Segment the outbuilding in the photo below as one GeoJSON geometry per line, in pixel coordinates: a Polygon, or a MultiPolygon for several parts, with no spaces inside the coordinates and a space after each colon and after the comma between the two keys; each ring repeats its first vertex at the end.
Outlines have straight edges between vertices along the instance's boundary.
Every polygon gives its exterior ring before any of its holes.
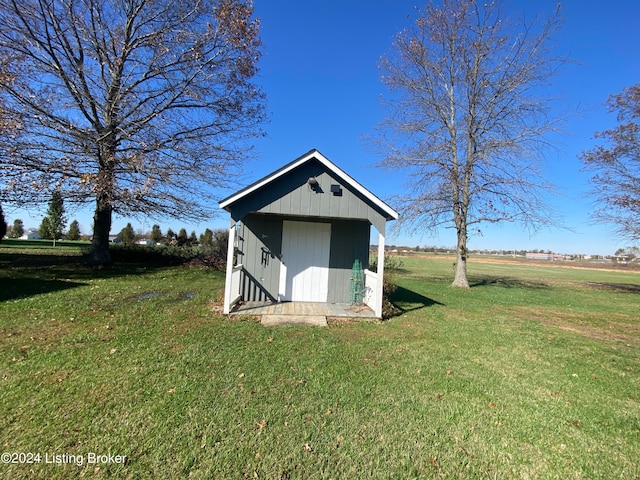
{"type": "Polygon", "coordinates": [[[348,304],[353,302],[355,294],[360,294],[364,303],[370,307],[379,319],[382,315],[382,283],[386,222],[398,218],[398,213],[329,160],[317,150],[313,149],[279,169],[221,201],[219,206],[231,214],[224,300],[224,313],[230,313],[237,302],[312,302],[330,304],[348,304]],[[371,232],[372,225],[378,233],[378,270],[374,273],[368,269],[371,232]],[[363,279],[353,277],[360,267],[363,279]]]}
{"type": "Polygon", "coordinates": [[[39,230],[33,228],[29,228],[31,229],[26,230],[22,236],[18,239],[25,240],[37,240],[42,239],[40,235],[39,230]]]}

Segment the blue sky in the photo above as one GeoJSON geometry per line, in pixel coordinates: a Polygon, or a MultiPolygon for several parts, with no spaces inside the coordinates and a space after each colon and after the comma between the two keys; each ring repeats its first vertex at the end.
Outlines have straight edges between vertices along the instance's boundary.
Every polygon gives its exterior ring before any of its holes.
{"type": "MultiPolygon", "coordinates": [[[[363,139],[385,115],[378,98],[384,92],[377,67],[380,56],[390,48],[395,34],[405,27],[414,6],[424,3],[411,0],[255,0],[255,12],[262,22],[263,56],[258,80],[267,95],[270,122],[264,126],[267,136],[256,144],[255,158],[247,165],[243,183],[250,183],[315,147],[383,200],[403,190],[404,177],[401,172],[382,171],[372,166],[380,160],[363,139]]],[[[558,186],[562,196],[550,199],[550,203],[561,213],[568,230],[542,230],[532,238],[518,225],[486,226],[482,237],[470,237],[469,247],[473,249],[549,249],[556,252],[610,254],[629,243],[614,236],[611,227],[592,224],[589,218],[593,200],[586,196],[588,175],[580,171],[579,152],[594,146],[593,132],[614,126],[616,117],[606,113],[603,103],[609,95],[640,81],[640,53],[637,30],[640,19],[640,3],[635,0],[614,0],[605,3],[593,0],[568,0],[562,3],[564,25],[556,38],[559,54],[570,56],[576,63],[567,66],[562,76],[556,79],[557,95],[564,106],[582,111],[567,122],[566,134],[556,139],[557,151],[551,154],[548,175],[558,186]]],[[[454,230],[443,229],[421,235],[393,232],[386,241],[393,244],[454,246],[454,230]]],[[[541,13],[552,13],[557,3],[553,0],[504,0],[508,16],[530,18],[541,13]]],[[[219,218],[192,224],[163,220],[159,222],[163,230],[185,228],[201,233],[205,228],[225,228],[228,224],[227,213],[221,210],[219,218]]],[[[43,212],[24,212],[5,206],[5,215],[11,220],[20,215],[27,227],[38,227],[43,212]]],[[[154,219],[145,222],[115,217],[111,233],[117,233],[129,220],[137,228],[149,229],[154,219]]],[[[70,212],[70,218],[78,218],[83,232],[90,232],[92,211],[70,212]]],[[[223,199],[231,192],[223,191],[218,196],[223,199]]]]}

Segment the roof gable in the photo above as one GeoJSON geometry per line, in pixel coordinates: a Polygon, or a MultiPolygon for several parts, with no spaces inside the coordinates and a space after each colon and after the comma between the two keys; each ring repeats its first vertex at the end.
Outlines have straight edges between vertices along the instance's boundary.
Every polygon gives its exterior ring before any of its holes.
{"type": "Polygon", "coordinates": [[[233,204],[242,200],[261,189],[271,184],[276,182],[291,172],[308,163],[317,161],[335,176],[340,178],[344,184],[357,193],[368,203],[377,210],[388,220],[393,220],[398,218],[398,213],[329,160],[316,149],[313,149],[286,165],[235,193],[220,202],[220,208],[230,211],[233,204]]]}

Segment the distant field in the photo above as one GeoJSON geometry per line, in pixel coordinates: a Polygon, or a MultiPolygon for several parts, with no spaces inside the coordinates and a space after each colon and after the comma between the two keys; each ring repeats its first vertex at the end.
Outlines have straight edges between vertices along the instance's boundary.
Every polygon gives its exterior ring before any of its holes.
{"type": "MultiPolygon", "coordinates": [[[[640,273],[640,263],[618,264],[608,260],[599,259],[579,260],[558,260],[554,261],[546,260],[537,260],[527,259],[521,256],[499,255],[487,255],[471,254],[469,258],[469,263],[496,263],[517,264],[534,265],[546,267],[575,268],[600,269],[612,269],[618,271],[635,271],[640,273]]],[[[394,253],[391,255],[398,255],[407,258],[420,258],[454,262],[456,260],[455,255],[451,254],[434,253],[426,252],[413,252],[409,253],[394,253]]]]}
{"type": "Polygon", "coordinates": [[[21,250],[50,250],[61,252],[67,252],[71,251],[80,252],[88,250],[92,243],[88,241],[70,241],[58,240],[55,247],[53,247],[53,240],[31,240],[11,239],[7,238],[2,240],[0,244],[0,248],[5,248],[21,250]]]}
{"type": "Polygon", "coordinates": [[[404,313],[383,323],[339,323],[326,328],[293,327],[265,328],[250,318],[228,318],[219,314],[225,274],[207,269],[130,262],[116,264],[112,270],[91,271],[84,267],[81,249],[66,255],[25,251],[0,243],[0,441],[4,452],[40,453],[41,462],[0,464],[0,475],[9,478],[257,478],[280,479],[363,478],[540,479],[639,479],[640,471],[640,274],[633,272],[474,261],[469,264],[471,290],[450,289],[453,271],[450,259],[405,258],[393,277],[398,288],[391,299],[404,313]],[[114,460],[88,464],[91,454],[126,456],[124,463],[114,460]],[[45,464],[44,457],[67,461],[45,464]]]}

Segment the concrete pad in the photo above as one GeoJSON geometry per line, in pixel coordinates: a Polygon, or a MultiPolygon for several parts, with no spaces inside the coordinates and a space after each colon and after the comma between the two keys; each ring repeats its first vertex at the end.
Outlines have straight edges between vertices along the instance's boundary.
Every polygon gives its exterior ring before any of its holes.
{"type": "Polygon", "coordinates": [[[328,326],[327,323],[326,316],[320,315],[263,315],[261,319],[261,324],[266,327],[277,326],[317,326],[324,327],[328,326]]]}

